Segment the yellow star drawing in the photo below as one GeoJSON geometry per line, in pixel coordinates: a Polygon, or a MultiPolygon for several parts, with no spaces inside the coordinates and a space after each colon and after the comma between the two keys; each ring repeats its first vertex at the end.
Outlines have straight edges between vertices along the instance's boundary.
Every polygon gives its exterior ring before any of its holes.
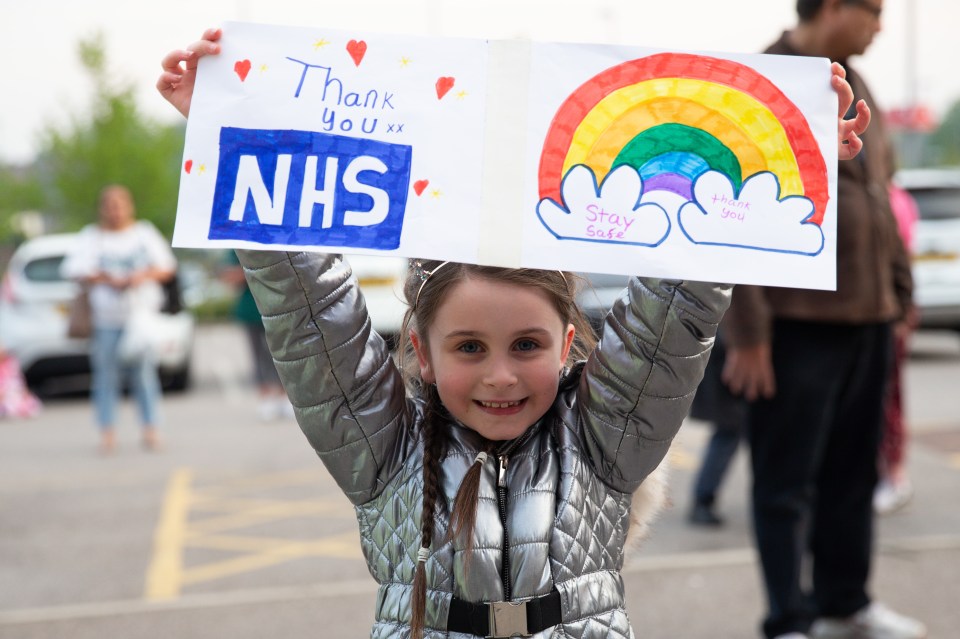
{"type": "Polygon", "coordinates": [[[315,50],[319,49],[330,44],[332,44],[324,38],[320,38],[314,42],[313,46],[315,50]]]}
{"type": "Polygon", "coordinates": [[[265,72],[268,68],[269,67],[265,64],[262,64],[259,69],[261,73],[265,72]]]}
{"type": "Polygon", "coordinates": [[[468,94],[466,90],[461,90],[456,94],[457,98],[461,100],[465,98],[468,94]]]}
{"type": "Polygon", "coordinates": [[[200,174],[204,173],[206,169],[204,164],[201,164],[198,168],[198,174],[200,174]]]}
{"type": "Polygon", "coordinates": [[[410,64],[411,60],[411,59],[403,55],[400,59],[400,66],[402,67],[406,67],[410,64]]]}
{"type": "Polygon", "coordinates": [[[439,189],[433,189],[431,192],[431,196],[436,199],[440,198],[443,192],[439,189]]]}

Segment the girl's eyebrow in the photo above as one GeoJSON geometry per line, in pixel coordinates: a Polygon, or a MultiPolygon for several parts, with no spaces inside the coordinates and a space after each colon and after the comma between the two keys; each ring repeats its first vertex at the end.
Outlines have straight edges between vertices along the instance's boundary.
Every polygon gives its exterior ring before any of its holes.
{"type": "MultiPolygon", "coordinates": [[[[479,339],[484,337],[483,332],[468,330],[458,330],[447,334],[442,338],[445,340],[451,340],[468,338],[473,339],[479,339]]],[[[519,330],[514,334],[514,338],[522,336],[530,336],[534,335],[540,337],[549,336],[553,333],[546,328],[538,327],[529,327],[519,330]]]]}

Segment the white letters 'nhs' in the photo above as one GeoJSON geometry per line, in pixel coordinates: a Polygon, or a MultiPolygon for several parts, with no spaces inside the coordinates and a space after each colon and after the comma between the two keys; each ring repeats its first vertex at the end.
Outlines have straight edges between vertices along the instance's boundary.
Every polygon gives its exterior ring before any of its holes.
{"type": "MultiPolygon", "coordinates": [[[[244,155],[240,156],[234,195],[229,214],[230,221],[243,221],[248,194],[252,197],[255,210],[260,224],[282,225],[292,161],[292,155],[279,153],[274,177],[273,200],[269,196],[256,155],[244,155]]],[[[368,171],[385,174],[389,169],[381,160],[368,156],[359,156],[349,162],[342,178],[345,190],[351,193],[364,194],[372,199],[372,207],[366,211],[344,211],[343,226],[372,226],[382,223],[387,217],[390,207],[390,196],[385,190],[359,181],[358,177],[361,172],[368,171]]],[[[306,156],[299,209],[298,227],[311,227],[314,205],[323,205],[321,228],[331,228],[333,224],[339,168],[338,157],[327,157],[325,163],[323,189],[316,189],[318,156],[306,156]]]]}
{"type": "Polygon", "coordinates": [[[229,214],[230,221],[243,221],[248,192],[252,196],[255,210],[261,224],[282,225],[286,199],[287,186],[289,179],[292,155],[277,155],[277,165],[274,177],[274,200],[271,199],[266,189],[256,156],[243,154],[240,158],[234,195],[229,214]]]}

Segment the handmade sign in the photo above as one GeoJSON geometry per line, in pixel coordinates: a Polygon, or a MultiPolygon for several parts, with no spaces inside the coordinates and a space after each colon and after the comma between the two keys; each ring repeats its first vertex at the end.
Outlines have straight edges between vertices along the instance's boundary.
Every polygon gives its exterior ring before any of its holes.
{"type": "Polygon", "coordinates": [[[235,247],[420,257],[488,264],[829,289],[835,286],[836,206],[836,101],[827,60],[797,57],[692,53],[612,46],[428,38],[228,22],[224,27],[221,55],[202,58],[187,131],[174,245],[185,247],[235,247]]]}

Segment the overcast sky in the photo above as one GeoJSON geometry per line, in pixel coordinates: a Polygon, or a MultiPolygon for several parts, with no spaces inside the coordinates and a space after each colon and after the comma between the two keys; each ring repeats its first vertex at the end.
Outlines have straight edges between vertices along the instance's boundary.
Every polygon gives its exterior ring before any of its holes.
{"type": "MultiPolygon", "coordinates": [[[[69,115],[83,114],[90,102],[90,83],[77,59],[77,42],[101,30],[104,36],[109,64],[116,77],[135,83],[139,104],[149,116],[172,123],[178,117],[153,89],[163,53],[193,42],[205,28],[227,20],[369,29],[374,31],[484,38],[530,38],[543,41],[607,42],[704,51],[756,52],[795,22],[794,0],[672,0],[667,2],[591,0],[379,0],[191,0],[169,0],[149,4],[129,0],[33,1],[0,0],[0,47],[5,63],[4,80],[0,89],[0,162],[28,162],[36,151],[38,132],[48,123],[63,127],[69,115]]],[[[960,75],[955,68],[960,56],[960,3],[956,0],[886,0],[882,32],[865,56],[852,62],[867,78],[882,108],[905,106],[913,92],[938,115],[960,98],[960,75]],[[910,57],[915,60],[916,74],[908,73],[910,57]],[[912,47],[909,24],[916,24],[912,47]]]]}

